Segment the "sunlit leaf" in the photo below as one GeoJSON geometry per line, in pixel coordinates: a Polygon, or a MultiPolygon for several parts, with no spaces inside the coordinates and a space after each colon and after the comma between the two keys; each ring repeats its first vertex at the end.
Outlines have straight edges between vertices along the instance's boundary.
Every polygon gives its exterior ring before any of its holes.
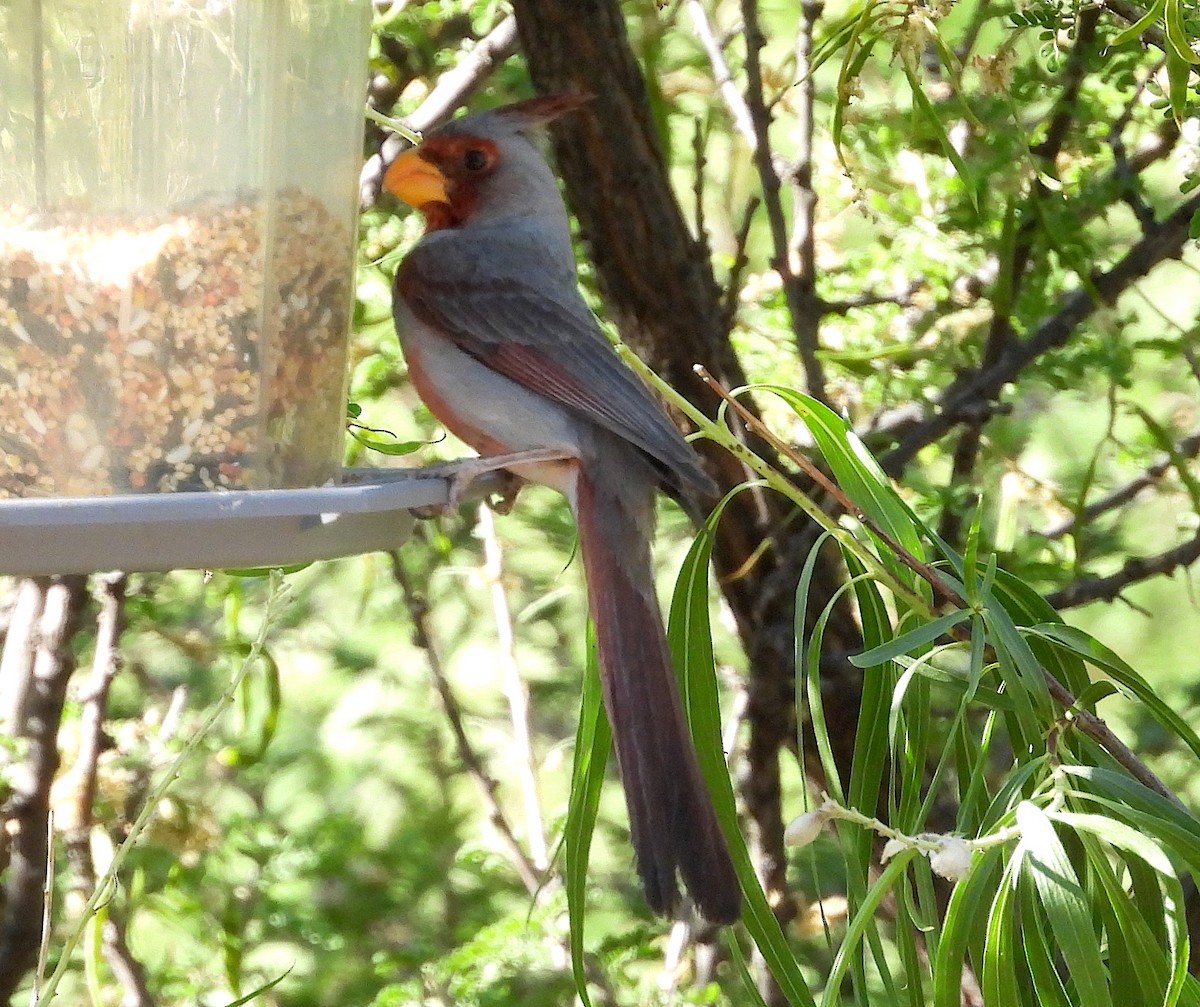
{"type": "Polygon", "coordinates": [[[564,876],[567,895],[572,969],[578,994],[585,1007],[590,1007],[584,951],[584,928],[589,855],[596,821],[606,765],[612,742],[611,729],[604,710],[594,635],[589,623],[587,654],[588,658],[584,676],[579,721],[577,729],[566,823],[564,829],[564,876]]]}
{"type": "Polygon", "coordinates": [[[1031,880],[1036,888],[1056,949],[1063,955],[1078,1002],[1094,1007],[1109,1007],[1112,1003],[1089,902],[1075,870],[1049,819],[1041,809],[1029,802],[1023,802],[1016,810],[1017,824],[1021,831],[1020,844],[1024,854],[1021,863],[1022,876],[1031,880]]]}

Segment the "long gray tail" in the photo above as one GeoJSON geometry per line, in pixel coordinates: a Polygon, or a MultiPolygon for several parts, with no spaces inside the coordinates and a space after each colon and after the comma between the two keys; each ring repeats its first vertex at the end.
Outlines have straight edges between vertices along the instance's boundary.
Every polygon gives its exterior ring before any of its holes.
{"type": "MultiPolygon", "coordinates": [[[[678,905],[677,869],[702,915],[712,923],[732,923],[740,917],[741,893],[728,848],[701,772],[681,701],[653,585],[650,555],[650,531],[653,521],[653,487],[647,486],[644,494],[631,493],[628,481],[618,492],[605,492],[582,473],[578,480],[575,504],[592,618],[595,626],[604,697],[624,786],[638,871],[650,906],[658,913],[671,913],[678,905]]],[[[628,480],[641,479],[640,473],[629,473],[628,480]]]]}

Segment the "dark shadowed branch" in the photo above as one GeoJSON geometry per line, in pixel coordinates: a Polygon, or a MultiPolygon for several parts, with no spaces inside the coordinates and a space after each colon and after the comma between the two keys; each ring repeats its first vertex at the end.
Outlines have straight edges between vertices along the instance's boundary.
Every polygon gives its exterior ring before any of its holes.
{"type": "MultiPolygon", "coordinates": [[[[789,235],[781,194],[783,180],[777,167],[770,139],[771,112],[765,97],[760,53],[767,42],[759,23],[757,0],[742,0],[746,53],[747,101],[758,140],[754,155],[774,252],[771,263],[781,278],[790,321],[805,373],[806,391],[822,402],[826,397],[823,368],[817,355],[820,312],[815,290],[815,275],[801,258],[797,269],[791,265],[793,242],[789,235]]],[[[811,242],[812,230],[811,214],[816,210],[811,174],[812,92],[809,84],[808,96],[800,99],[807,112],[801,114],[802,158],[784,172],[795,189],[799,212],[797,238],[802,245],[811,242]]],[[[802,5],[803,15],[801,41],[796,52],[804,60],[811,47],[811,28],[820,11],[820,4],[806,2],[802,5]]]]}
{"type": "Polygon", "coordinates": [[[7,1003],[24,976],[35,965],[42,936],[43,885],[46,879],[48,847],[47,836],[51,785],[59,764],[57,738],[68,682],[76,664],[69,646],[87,603],[86,578],[72,576],[30,580],[22,585],[21,594],[29,602],[20,610],[27,623],[18,633],[13,623],[6,638],[2,666],[22,671],[23,694],[9,697],[11,708],[19,713],[16,719],[5,724],[6,733],[19,743],[19,761],[8,769],[13,791],[0,809],[8,857],[8,876],[3,895],[3,928],[0,932],[0,1003],[7,1003]]]}
{"type": "Polygon", "coordinates": [[[1055,313],[1042,321],[1025,340],[1010,345],[991,366],[978,368],[967,372],[952,383],[941,396],[938,412],[910,428],[897,445],[879,460],[892,476],[903,470],[921,448],[939,439],[959,423],[975,415],[982,406],[996,402],[1005,385],[1016,379],[1027,366],[1044,355],[1067,344],[1082,323],[1103,304],[1112,305],[1118,297],[1162,262],[1179,256],[1188,237],[1191,219],[1200,208],[1200,194],[1194,194],[1138,240],[1111,270],[1092,273],[1090,287],[1097,294],[1094,298],[1086,285],[1066,295],[1055,313]]]}
{"type": "Polygon", "coordinates": [[[1119,571],[1107,576],[1076,579],[1046,597],[1047,602],[1057,609],[1074,607],[1094,601],[1114,601],[1131,585],[1159,576],[1169,576],[1179,569],[1190,566],[1200,558],[1200,534],[1184,543],[1150,556],[1127,559],[1119,571]]]}
{"type": "MultiPolygon", "coordinates": [[[[405,118],[404,123],[417,132],[423,132],[448,119],[455,110],[463,105],[494,69],[517,50],[517,33],[515,16],[507,15],[465,55],[456,66],[441,75],[430,92],[415,111],[405,118]]],[[[379,151],[368,158],[360,174],[360,206],[364,209],[374,206],[381,194],[383,175],[390,164],[409,143],[394,133],[384,140],[379,151]]]]}

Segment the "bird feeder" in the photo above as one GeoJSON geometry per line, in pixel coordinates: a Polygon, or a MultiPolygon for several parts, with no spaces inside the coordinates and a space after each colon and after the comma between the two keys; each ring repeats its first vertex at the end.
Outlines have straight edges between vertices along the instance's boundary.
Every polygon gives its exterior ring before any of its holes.
{"type": "Polygon", "coordinates": [[[347,341],[354,286],[355,215],[371,0],[10,0],[0,7],[0,572],[27,574],[289,563],[396,545],[407,529],[396,513],[439,494],[430,481],[346,486],[342,477],[347,341]]]}

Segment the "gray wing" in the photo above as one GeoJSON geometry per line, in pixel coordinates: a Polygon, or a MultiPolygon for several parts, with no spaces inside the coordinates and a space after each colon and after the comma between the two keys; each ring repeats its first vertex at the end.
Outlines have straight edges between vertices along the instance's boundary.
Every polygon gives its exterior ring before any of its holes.
{"type": "Polygon", "coordinates": [[[665,481],[686,496],[711,496],[716,488],[700,466],[697,457],[648,388],[621,362],[576,288],[574,273],[552,257],[546,242],[534,229],[490,226],[469,236],[464,232],[439,232],[424,239],[407,257],[396,277],[396,293],[416,316],[447,334],[460,349],[503,375],[559,403],[640,448],[661,472],[665,481]]]}

